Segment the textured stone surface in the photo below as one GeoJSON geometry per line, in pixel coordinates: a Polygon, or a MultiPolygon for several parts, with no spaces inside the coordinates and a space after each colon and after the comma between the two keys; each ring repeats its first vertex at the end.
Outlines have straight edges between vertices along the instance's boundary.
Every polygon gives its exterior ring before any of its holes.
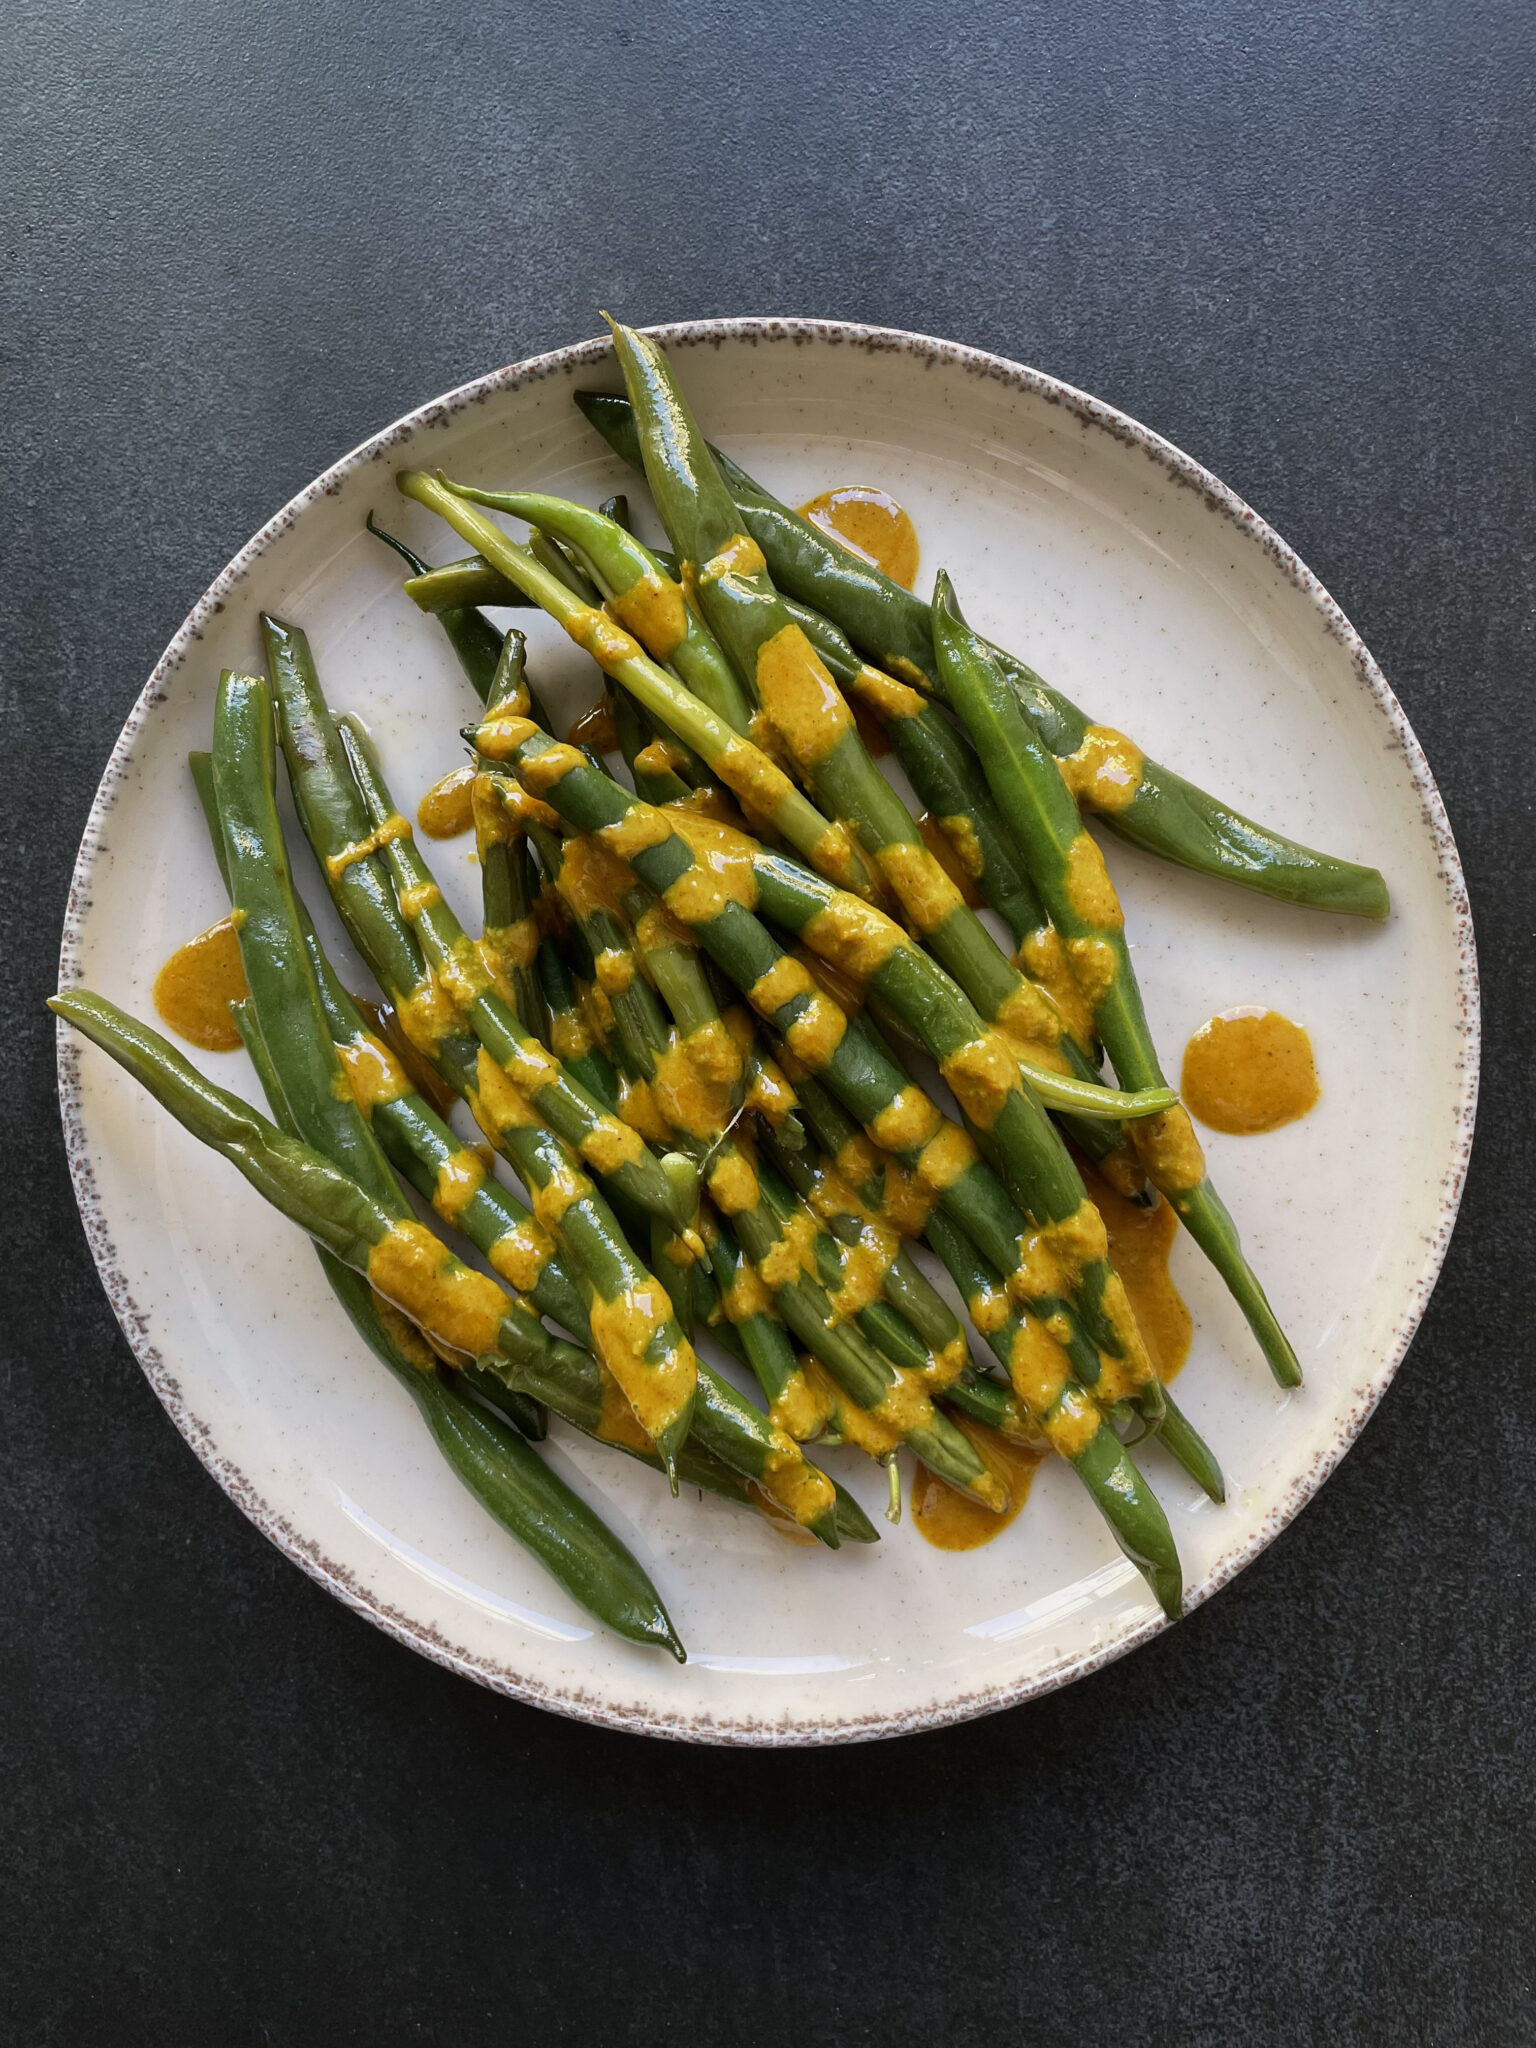
{"type": "Polygon", "coordinates": [[[526,6],[71,4],[13,0],[0,59],[8,113],[0,129],[0,428],[6,513],[0,712],[9,888],[0,907],[13,1113],[0,1343],[1,2008],[18,2043],[793,2040],[797,2042],[1528,2042],[1531,2038],[1532,1560],[1527,1059],[1517,1020],[1531,1011],[1532,405],[1536,296],[1530,10],[1516,0],[975,5],[526,6]],[[1351,613],[1404,701],[1440,778],[1468,867],[1488,1000],[1483,1124],[1457,1241],[1416,1349],[1362,1443],[1301,1522],[1219,1600],[1133,1659],[1053,1700],[940,1736],[824,1756],[687,1752],[585,1730],[481,1694],[392,1645],[289,1568],[223,1499],[164,1420],[116,1331],[78,1231],[58,1137],[44,1012],[68,870],[92,790],[123,715],[185,608],[250,531],[331,458],[410,405],[487,367],[592,332],[599,303],[642,321],[727,311],[845,315],[948,335],[1036,363],[1125,407],[1206,462],[1278,526],[1351,613]]]}

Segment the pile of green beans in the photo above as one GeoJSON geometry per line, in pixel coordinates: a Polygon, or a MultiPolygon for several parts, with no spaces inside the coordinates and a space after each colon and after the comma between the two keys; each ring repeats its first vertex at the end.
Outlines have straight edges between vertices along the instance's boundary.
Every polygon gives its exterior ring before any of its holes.
{"type": "Polygon", "coordinates": [[[205,1079],[162,1037],[87,991],[52,1004],[314,1240],[330,1287],[368,1348],[409,1391],[440,1451],[486,1510],[606,1629],[684,1658],[679,1632],[641,1565],[535,1448],[554,1422],[831,1548],[877,1538],[861,1507],[805,1451],[847,1445],[886,1465],[889,1520],[900,1517],[902,1448],[946,1485],[999,1514],[1009,1505],[1005,1441],[1061,1456],[1166,1615],[1180,1614],[1183,1576],[1167,1517],[1131,1448],[1159,1446],[1220,1503],[1218,1461],[1163,1387],[1076,1162],[1086,1156],[1126,1195],[1168,1203],[1231,1288],[1282,1386],[1301,1376],[1150,1039],[1115,893],[1082,812],[1166,858],[1300,904],[1379,918],[1388,907],[1380,875],[1286,841],[1158,766],[966,625],[947,575],[925,602],[777,501],[704,439],[655,341],[610,322],[627,394],[580,394],[581,411],[646,476],[670,547],[645,547],[620,496],[595,510],[540,493],[402,473],[400,492],[439,515],[474,552],[438,568],[368,518],[407,566],[406,595],[440,630],[482,708],[467,727],[484,928],[472,936],[446,907],[362,724],[329,709],[302,629],[264,618],[265,673],[222,675],[209,752],[189,763],[237,928],[248,993],[235,1014],[271,1119],[205,1079]],[[523,633],[497,629],[483,606],[539,608],[594,658],[628,783],[554,730],[527,678],[523,633]],[[293,882],[276,804],[280,752],[303,833],[378,995],[353,998],[334,971],[293,882]],[[972,909],[867,751],[853,707],[881,722],[917,795],[953,842],[1013,952],[972,909]],[[407,1200],[409,1188],[484,1261],[462,1261],[407,1200]],[[694,1348],[708,1339],[749,1375],[756,1401],[694,1348]],[[471,1145],[437,1102],[464,1104],[486,1146],[471,1145]],[[380,996],[399,1030],[389,1043],[370,1019],[380,996]],[[957,1290],[980,1347],[933,1277],[957,1290]],[[490,513],[525,522],[520,543],[490,513]]]}

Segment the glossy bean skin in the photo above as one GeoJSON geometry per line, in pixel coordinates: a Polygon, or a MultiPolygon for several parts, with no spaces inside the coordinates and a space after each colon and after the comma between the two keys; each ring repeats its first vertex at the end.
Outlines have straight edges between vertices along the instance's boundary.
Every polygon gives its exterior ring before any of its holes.
{"type": "MultiPolygon", "coordinates": [[[[1108,828],[1164,859],[1299,906],[1375,919],[1389,915],[1388,888],[1377,870],[1311,849],[1242,815],[1173,771],[1143,756],[1139,781],[1132,801],[1104,814],[1108,828]]],[[[767,492],[719,450],[712,451],[746,529],[760,548],[781,591],[829,616],[867,657],[902,680],[932,691],[941,691],[929,606],[767,492]]],[[[1014,656],[994,648],[1005,677],[1051,752],[1064,760],[1078,755],[1094,724],[1088,715],[1014,656]]],[[[642,468],[639,438],[629,400],[609,393],[577,393],[577,405],[618,454],[642,468]]]]}

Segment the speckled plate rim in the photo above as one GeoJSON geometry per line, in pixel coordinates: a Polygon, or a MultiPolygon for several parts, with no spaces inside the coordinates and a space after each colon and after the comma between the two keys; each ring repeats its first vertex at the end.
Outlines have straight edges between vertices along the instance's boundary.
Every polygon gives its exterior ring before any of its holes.
{"type": "MultiPolygon", "coordinates": [[[[670,349],[740,343],[844,346],[874,355],[897,352],[993,381],[1050,404],[1141,454],[1255,546],[1305,599],[1348,655],[1358,681],[1382,716],[1409,770],[1450,909],[1457,952],[1461,1084],[1454,1142],[1442,1175],[1438,1218],[1389,1349],[1331,1446],[1295,1479],[1259,1529],[1186,1590],[1186,1614],[1219,1590],[1266,1548],[1322,1487],[1374,1411],[1407,1352],[1440,1273],[1455,1223],[1472,1144],[1479,1079],[1480,1001],[1474,934],[1464,875],[1446,812],[1423,750],[1381,670],[1339,606],[1293,551],[1240,497],[1180,449],[1119,410],[1043,372],[965,345],[894,329],[836,321],[748,316],[677,323],[649,329],[670,349]]],[[[289,1558],[347,1606],[426,1657],[511,1698],[609,1728],[693,1742],[751,1746],[806,1746],[900,1736],[971,1719],[1044,1695],[1119,1659],[1171,1624],[1155,1616],[1102,1648],[1069,1656],[1024,1680],[973,1691],[922,1711],[800,1722],[670,1715],[642,1702],[627,1706],[579,1689],[559,1692],[462,1646],[380,1598],[291,1524],[219,1450],[208,1427],[193,1414],[119,1265],[94,1174],[78,1079],[78,1043],[61,1023],[58,1034],[58,1088],[67,1158],[86,1236],[112,1308],[151,1386],[198,1458],[240,1510],[289,1558]]],[[[612,347],[605,336],[568,346],[487,374],[427,403],[358,445],[299,493],[242,548],[199,599],[158,662],[118,736],[91,808],[72,876],[61,942],[59,986],[77,985],[92,871],[132,753],[172,674],[187,658],[230,592],[306,509],[401,441],[506,391],[608,360],[612,347]]]]}

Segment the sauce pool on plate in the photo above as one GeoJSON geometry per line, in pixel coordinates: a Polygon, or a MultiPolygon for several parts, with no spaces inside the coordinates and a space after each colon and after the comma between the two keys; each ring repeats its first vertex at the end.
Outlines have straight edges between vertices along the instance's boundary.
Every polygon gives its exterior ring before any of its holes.
{"type": "Polygon", "coordinates": [[[917,1466],[911,1494],[911,1517],[921,1536],[934,1547],[951,1551],[971,1550],[991,1542],[1014,1521],[1026,1502],[1033,1479],[1043,1454],[967,1423],[964,1418],[955,1418],[987,1465],[1009,1490],[1009,1505],[1001,1514],[945,1483],[921,1464],[917,1466]]]}
{"type": "Polygon", "coordinates": [[[870,485],[836,486],[817,495],[800,507],[801,515],[883,571],[895,581],[910,588],[916,576],[920,552],[915,526],[906,511],[886,492],[870,485]]]}
{"type": "Polygon", "coordinates": [[[460,836],[471,829],[474,821],[473,804],[474,766],[465,764],[450,772],[430,788],[422,798],[418,807],[417,817],[420,828],[428,837],[439,840],[460,836]]]}
{"type": "Polygon", "coordinates": [[[226,917],[176,950],[158,971],[153,989],[153,1002],[160,1017],[180,1037],[203,1050],[221,1052],[238,1050],[241,1041],[231,1013],[231,1004],[245,999],[249,992],[242,965],[236,927],[231,917],[226,917]]]}
{"type": "Polygon", "coordinates": [[[1231,1009],[1208,1020],[1190,1039],[1184,1055],[1181,1091],[1188,1112],[1208,1127],[1227,1134],[1248,1135],[1270,1132],[1309,1113],[1320,1097],[1311,1041],[1305,1029],[1274,1010],[1247,1007],[1231,1009]]]}

